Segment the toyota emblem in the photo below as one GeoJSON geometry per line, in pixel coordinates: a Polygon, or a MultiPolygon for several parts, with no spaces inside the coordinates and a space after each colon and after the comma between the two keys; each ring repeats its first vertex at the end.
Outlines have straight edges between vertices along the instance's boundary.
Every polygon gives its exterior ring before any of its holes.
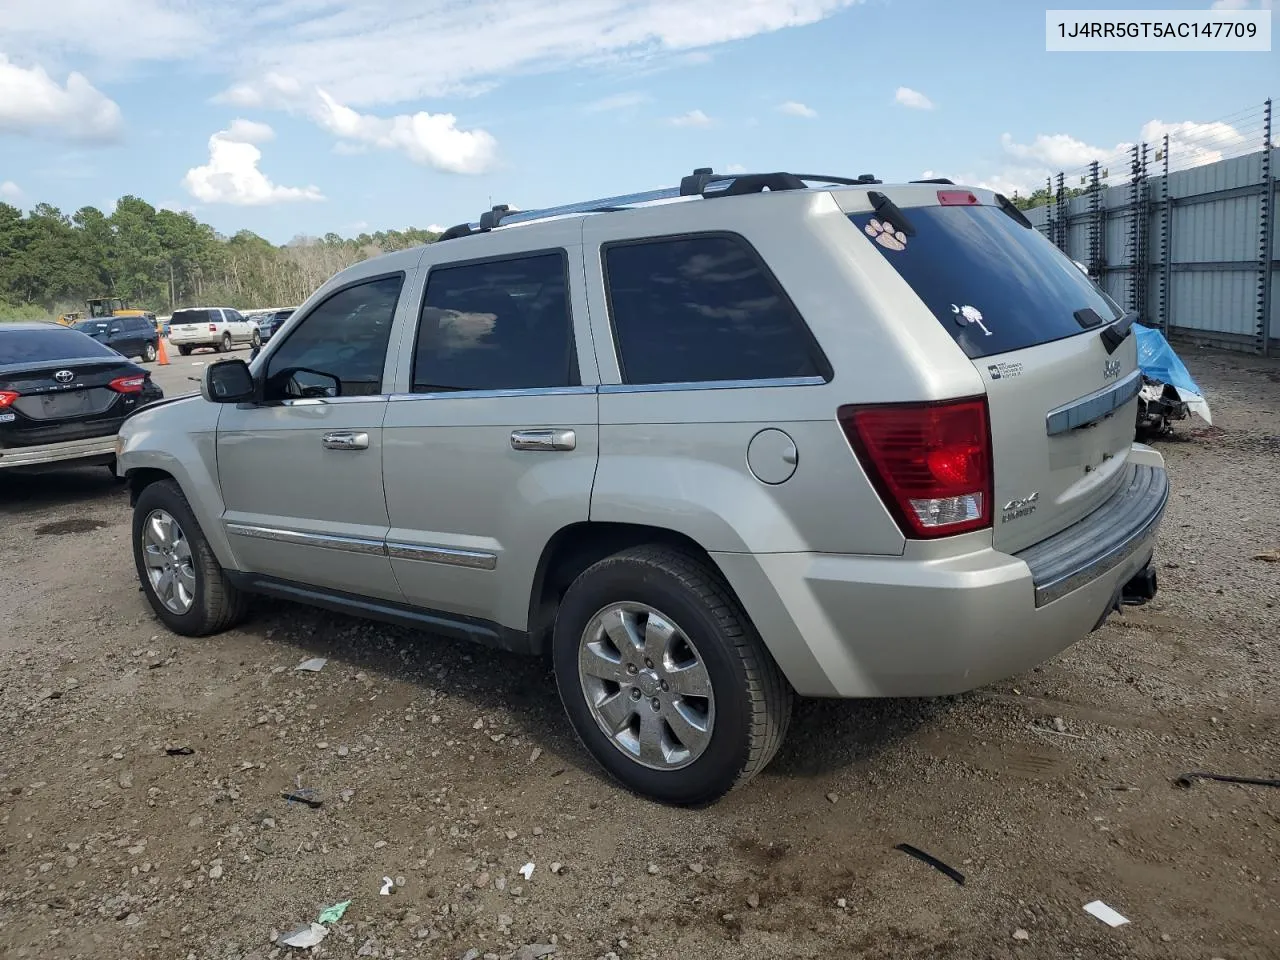
{"type": "Polygon", "coordinates": [[[58,370],[54,375],[54,379],[59,383],[66,384],[71,382],[75,379],[75,374],[72,370],[58,370]]]}

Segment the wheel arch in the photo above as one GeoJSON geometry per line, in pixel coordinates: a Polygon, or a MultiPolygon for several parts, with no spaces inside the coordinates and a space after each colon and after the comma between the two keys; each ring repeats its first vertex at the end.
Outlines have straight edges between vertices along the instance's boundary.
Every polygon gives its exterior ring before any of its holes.
{"type": "Polygon", "coordinates": [[[728,579],[705,548],[686,534],[664,527],[619,522],[584,521],[561,528],[545,545],[536,568],[531,589],[527,623],[531,651],[544,656],[549,650],[551,633],[560,601],[568,587],[581,573],[600,560],[631,547],[647,544],[666,545],[694,556],[714,569],[728,586],[728,579]]]}

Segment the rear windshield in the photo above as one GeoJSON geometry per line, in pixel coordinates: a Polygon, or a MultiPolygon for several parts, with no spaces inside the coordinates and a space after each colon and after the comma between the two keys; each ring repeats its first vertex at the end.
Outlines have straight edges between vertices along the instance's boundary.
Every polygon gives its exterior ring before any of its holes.
{"type": "Polygon", "coordinates": [[[1084,329],[1074,314],[1087,307],[1108,323],[1120,317],[1122,312],[1090,279],[1038,231],[1024,227],[994,205],[912,207],[903,211],[915,232],[910,237],[895,230],[887,231],[876,213],[852,214],[850,219],[892,265],[972,359],[1009,352],[1083,333],[1084,329]]]}
{"type": "Polygon", "coordinates": [[[190,310],[181,310],[174,313],[170,320],[170,325],[175,325],[199,323],[207,323],[210,319],[210,311],[206,309],[192,309],[190,310]]]}
{"type": "Polygon", "coordinates": [[[120,360],[119,354],[87,336],[72,329],[24,330],[5,330],[0,324],[0,365],[11,364],[28,364],[65,361],[74,359],[108,357],[120,360]]]}

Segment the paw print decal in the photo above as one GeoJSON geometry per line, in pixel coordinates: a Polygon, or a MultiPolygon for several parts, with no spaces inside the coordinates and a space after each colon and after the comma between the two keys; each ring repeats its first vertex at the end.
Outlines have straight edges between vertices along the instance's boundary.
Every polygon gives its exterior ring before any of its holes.
{"type": "Polygon", "coordinates": [[[901,251],[905,249],[907,241],[905,233],[895,229],[891,223],[874,218],[869,221],[864,230],[876,243],[887,249],[895,251],[901,251]]]}

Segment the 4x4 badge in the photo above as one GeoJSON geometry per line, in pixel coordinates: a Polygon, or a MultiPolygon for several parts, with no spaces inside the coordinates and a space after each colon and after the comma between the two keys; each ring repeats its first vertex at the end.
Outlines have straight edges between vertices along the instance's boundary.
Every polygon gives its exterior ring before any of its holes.
{"type": "Polygon", "coordinates": [[[1008,522],[1034,513],[1039,499],[1039,492],[1035,491],[1023,498],[1010,500],[1003,506],[1001,521],[1008,522]]]}

